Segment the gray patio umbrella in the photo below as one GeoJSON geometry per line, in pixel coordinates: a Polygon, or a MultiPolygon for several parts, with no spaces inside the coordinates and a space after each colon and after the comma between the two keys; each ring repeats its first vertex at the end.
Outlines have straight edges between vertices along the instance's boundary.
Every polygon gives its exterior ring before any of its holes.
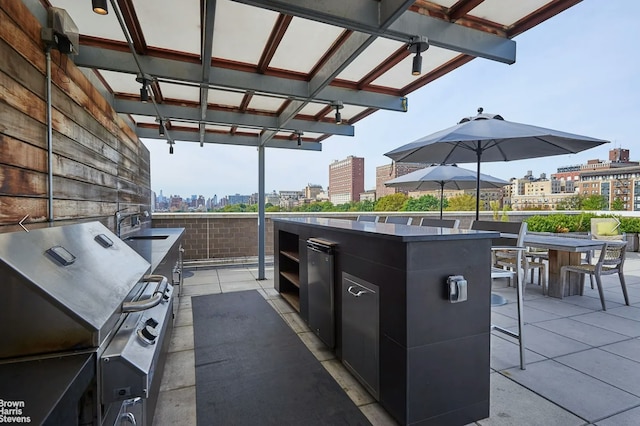
{"type": "MultiPolygon", "coordinates": [[[[507,161],[575,153],[583,151],[608,142],[604,140],[523,124],[506,121],[498,114],[484,114],[483,109],[479,107],[477,116],[464,118],[456,125],[424,137],[384,154],[397,162],[451,163],[477,163],[477,172],[480,173],[480,162],[507,161]]],[[[476,197],[476,221],[479,214],[479,197],[476,197]]],[[[476,187],[479,195],[480,175],[477,174],[476,187]]]]}
{"type": "MultiPolygon", "coordinates": [[[[443,193],[445,188],[450,189],[471,189],[476,188],[477,180],[477,173],[473,171],[452,165],[441,164],[443,165],[434,165],[412,172],[389,181],[385,182],[385,186],[393,187],[409,191],[419,191],[440,189],[440,217],[442,220],[442,215],[443,193]]],[[[480,174],[480,188],[499,188],[509,184],[507,181],[488,175],[480,174]]]]}

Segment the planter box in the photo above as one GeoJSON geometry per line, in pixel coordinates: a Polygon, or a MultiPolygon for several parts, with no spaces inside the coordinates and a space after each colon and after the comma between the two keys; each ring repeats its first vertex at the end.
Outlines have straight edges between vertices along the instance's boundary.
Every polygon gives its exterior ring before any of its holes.
{"type": "Polygon", "coordinates": [[[635,233],[627,233],[625,237],[625,238],[627,242],[627,251],[639,252],[639,234],[635,233]]]}

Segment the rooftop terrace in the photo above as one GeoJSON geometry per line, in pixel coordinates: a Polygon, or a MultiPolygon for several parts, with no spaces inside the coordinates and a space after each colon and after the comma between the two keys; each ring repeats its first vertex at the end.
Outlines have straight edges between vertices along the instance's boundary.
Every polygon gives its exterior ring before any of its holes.
{"type": "MultiPolygon", "coordinates": [[[[603,276],[608,310],[602,312],[597,292],[586,286],[584,296],[573,296],[557,299],[543,296],[539,285],[528,283],[525,293],[526,370],[520,370],[517,343],[503,334],[492,332],[490,417],[476,423],[480,425],[636,425],[640,414],[640,253],[628,252],[625,271],[631,306],[625,306],[617,276],[603,276]]],[[[267,280],[257,280],[258,270],[251,264],[231,266],[193,266],[186,269],[183,289],[154,424],[159,425],[196,425],[196,388],[191,297],[199,295],[243,291],[258,291],[295,332],[373,425],[395,425],[394,421],[364,388],[344,368],[341,363],[304,323],[299,316],[274,289],[273,269],[267,267],[267,280]]],[[[509,304],[492,308],[492,322],[503,327],[517,328],[515,289],[506,285],[506,281],[494,280],[493,290],[509,299],[509,304]]]]}

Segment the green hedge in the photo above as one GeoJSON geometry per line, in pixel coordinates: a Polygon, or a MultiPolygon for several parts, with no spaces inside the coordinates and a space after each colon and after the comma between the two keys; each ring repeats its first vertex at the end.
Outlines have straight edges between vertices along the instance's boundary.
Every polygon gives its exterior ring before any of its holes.
{"type": "Polygon", "coordinates": [[[528,224],[528,230],[534,232],[554,232],[558,233],[565,232],[590,232],[590,219],[596,217],[617,217],[620,221],[620,231],[624,233],[640,233],[640,218],[630,217],[623,217],[611,214],[600,215],[592,213],[582,213],[578,215],[555,214],[540,216],[531,216],[524,221],[528,224]]]}

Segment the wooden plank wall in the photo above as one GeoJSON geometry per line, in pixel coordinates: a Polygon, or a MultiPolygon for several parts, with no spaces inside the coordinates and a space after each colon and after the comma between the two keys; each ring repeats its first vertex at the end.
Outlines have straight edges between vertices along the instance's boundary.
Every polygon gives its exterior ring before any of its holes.
{"type": "MultiPolygon", "coordinates": [[[[71,58],[51,50],[53,155],[53,226],[78,221],[99,220],[113,230],[113,214],[118,209],[127,208],[132,211],[150,210],[151,191],[149,151],[76,66],[71,58]]],[[[27,227],[51,226],[48,220],[48,172],[46,110],[46,62],[45,47],[40,38],[41,25],[20,0],[0,0],[0,116],[0,232],[14,231],[19,220],[28,214],[27,227]]]]}

